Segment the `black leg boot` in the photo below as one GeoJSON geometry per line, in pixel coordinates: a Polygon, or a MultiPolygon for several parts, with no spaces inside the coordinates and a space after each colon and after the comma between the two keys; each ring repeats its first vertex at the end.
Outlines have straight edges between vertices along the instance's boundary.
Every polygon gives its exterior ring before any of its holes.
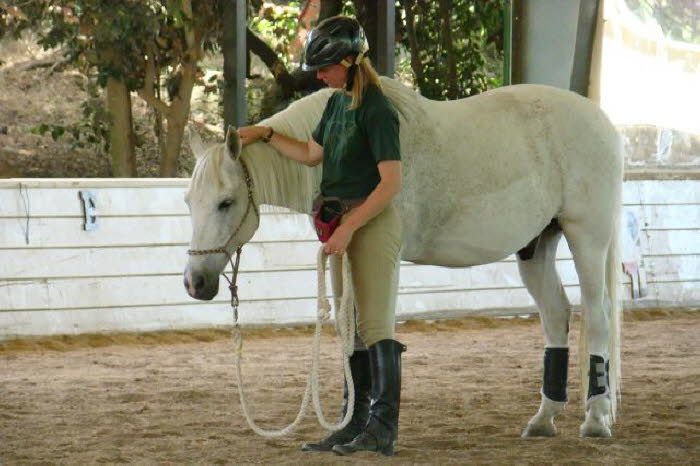
{"type": "MultiPolygon", "coordinates": [[[[304,443],[301,448],[304,451],[331,451],[333,446],[343,444],[349,442],[357,436],[362,430],[366,424],[369,416],[371,382],[370,367],[368,351],[365,350],[361,351],[355,351],[351,356],[349,362],[354,385],[355,397],[355,403],[351,420],[345,428],[335,431],[317,443],[304,443]]],[[[347,411],[348,399],[349,395],[347,385],[345,385],[344,390],[343,404],[340,416],[340,421],[344,418],[347,411]]]]}
{"type": "Polygon", "coordinates": [[[372,397],[367,424],[363,431],[349,443],[334,446],[333,451],[340,455],[348,455],[358,451],[369,451],[378,452],[386,456],[392,456],[394,452],[393,443],[398,437],[398,426],[401,384],[401,353],[407,348],[402,344],[390,338],[376,343],[369,347],[369,356],[372,381],[372,397]]]}

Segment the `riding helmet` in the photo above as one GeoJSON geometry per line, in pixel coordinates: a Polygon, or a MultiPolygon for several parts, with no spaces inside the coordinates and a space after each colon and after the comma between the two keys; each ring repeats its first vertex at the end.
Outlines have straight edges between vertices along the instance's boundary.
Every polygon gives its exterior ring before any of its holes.
{"type": "Polygon", "coordinates": [[[312,71],[328,65],[339,64],[348,55],[364,54],[370,49],[363,29],[357,20],[344,16],[334,16],[321,21],[309,34],[305,45],[302,68],[305,71],[312,71]]]}

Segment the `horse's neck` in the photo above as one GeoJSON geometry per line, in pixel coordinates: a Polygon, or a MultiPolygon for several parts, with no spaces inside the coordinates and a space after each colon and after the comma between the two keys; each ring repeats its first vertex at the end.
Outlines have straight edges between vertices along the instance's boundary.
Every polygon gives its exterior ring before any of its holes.
{"type": "Polygon", "coordinates": [[[258,204],[284,207],[300,213],[310,213],[312,201],[320,183],[320,166],[316,168],[310,168],[280,155],[272,148],[265,144],[254,144],[246,149],[242,157],[249,169],[253,183],[254,195],[258,204]]]}
{"type": "MultiPolygon", "coordinates": [[[[254,184],[253,190],[257,203],[284,207],[301,213],[310,213],[313,198],[320,186],[321,167],[311,168],[282,156],[270,146],[261,143],[248,146],[242,156],[250,169],[254,184]]],[[[291,104],[283,111],[259,123],[260,125],[273,127],[274,131],[304,142],[309,139],[320,118],[327,101],[333,91],[327,88],[305,97],[291,104]]]]}
{"type": "MultiPolygon", "coordinates": [[[[284,207],[298,212],[309,213],[313,199],[320,186],[321,167],[310,168],[282,156],[267,144],[254,144],[247,147],[242,156],[250,169],[257,203],[284,207]]],[[[287,109],[259,123],[272,126],[276,132],[287,135],[295,139],[304,141],[309,139],[320,118],[327,101],[334,91],[326,88],[291,104],[287,109]]],[[[425,99],[399,82],[386,78],[382,78],[382,85],[386,94],[393,102],[402,119],[402,124],[407,126],[401,130],[412,134],[411,128],[422,116],[425,99]]]]}

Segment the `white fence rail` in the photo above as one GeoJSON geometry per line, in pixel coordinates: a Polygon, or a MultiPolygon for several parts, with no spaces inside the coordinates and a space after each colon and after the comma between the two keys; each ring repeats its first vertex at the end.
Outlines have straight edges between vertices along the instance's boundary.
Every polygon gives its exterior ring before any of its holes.
{"type": "MultiPolygon", "coordinates": [[[[191,224],[182,198],[188,181],[177,179],[46,180],[16,179],[0,181],[0,337],[115,331],[141,331],[206,327],[230,324],[231,318],[226,286],[223,281],[218,298],[207,303],[190,299],[181,284],[191,224]],[[78,192],[85,190],[96,192],[97,230],[84,231],[84,209],[78,192]]],[[[700,304],[700,180],[665,181],[647,180],[625,182],[626,231],[631,228],[632,259],[639,262],[646,280],[646,297],[627,302],[627,306],[644,307],[668,306],[691,307],[700,304]]],[[[263,209],[261,226],[242,257],[240,281],[241,321],[250,324],[283,325],[313,321],[315,314],[315,256],[318,245],[306,216],[263,209]]],[[[401,318],[458,315],[532,312],[535,306],[519,279],[514,256],[498,263],[465,269],[454,269],[402,264],[398,313],[401,318]]],[[[563,241],[558,252],[559,270],[572,302],[579,303],[577,280],[569,250],[563,241]]],[[[630,280],[626,278],[626,296],[631,299],[630,280]]]]}

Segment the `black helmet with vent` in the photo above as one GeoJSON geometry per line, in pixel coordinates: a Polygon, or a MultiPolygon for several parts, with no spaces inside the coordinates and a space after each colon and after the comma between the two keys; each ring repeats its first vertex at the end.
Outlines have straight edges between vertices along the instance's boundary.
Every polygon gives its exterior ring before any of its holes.
{"type": "Polygon", "coordinates": [[[305,44],[302,68],[305,71],[312,71],[328,65],[340,64],[343,59],[349,55],[365,54],[369,49],[367,40],[364,31],[358,21],[352,18],[343,16],[334,16],[321,21],[309,34],[305,44]]]}

